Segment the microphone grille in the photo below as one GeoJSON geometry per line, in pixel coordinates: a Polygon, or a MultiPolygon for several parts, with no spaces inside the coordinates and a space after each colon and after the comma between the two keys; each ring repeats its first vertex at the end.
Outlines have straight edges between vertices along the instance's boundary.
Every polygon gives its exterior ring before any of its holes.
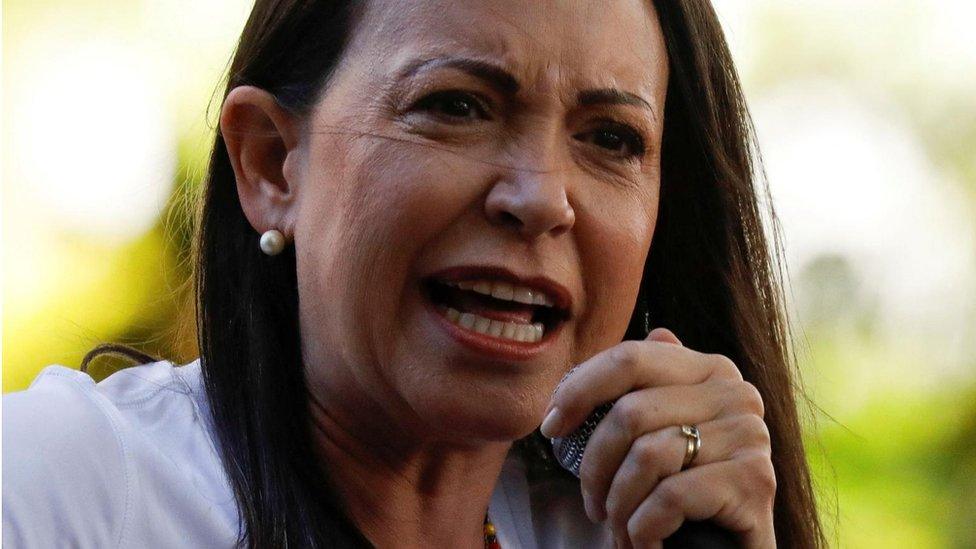
{"type": "Polygon", "coordinates": [[[556,437],[551,439],[554,457],[563,468],[579,478],[579,470],[586,446],[597,425],[609,412],[615,402],[608,402],[596,408],[578,429],[566,437],[556,437]]]}

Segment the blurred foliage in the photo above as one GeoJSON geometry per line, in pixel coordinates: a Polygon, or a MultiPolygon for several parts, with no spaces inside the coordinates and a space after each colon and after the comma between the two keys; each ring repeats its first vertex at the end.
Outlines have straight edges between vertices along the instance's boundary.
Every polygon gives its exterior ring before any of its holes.
{"type": "Polygon", "coordinates": [[[936,394],[877,395],[858,413],[839,424],[831,424],[819,432],[826,457],[818,451],[810,451],[811,466],[828,501],[836,494],[837,522],[826,520],[843,547],[976,547],[976,527],[973,523],[976,461],[976,425],[971,418],[976,417],[976,386],[963,390],[947,389],[936,394]]]}
{"type": "MultiPolygon", "coordinates": [[[[169,208],[176,219],[164,217],[146,234],[121,247],[102,245],[98,240],[65,233],[52,235],[50,246],[55,249],[48,258],[45,299],[26,312],[4,308],[3,392],[25,389],[40,369],[51,363],[77,367],[88,350],[99,342],[112,341],[128,344],[150,354],[181,362],[192,360],[197,354],[188,254],[189,228],[180,211],[169,208]]],[[[98,380],[127,363],[108,357],[99,359],[90,372],[98,380]]],[[[4,300],[19,289],[8,284],[4,288],[4,300]]],[[[8,257],[12,246],[5,246],[5,261],[18,261],[17,257],[8,257]]]]}
{"type": "MultiPolygon", "coordinates": [[[[962,303],[960,309],[969,311],[960,325],[942,320],[937,329],[908,321],[892,333],[879,289],[863,278],[847,256],[829,253],[810,258],[804,265],[793,265],[798,354],[810,395],[821,411],[806,433],[808,453],[820,495],[824,519],[836,547],[976,547],[976,359],[974,337],[976,303],[962,303]]],[[[756,2],[748,47],[755,61],[745,70],[746,92],[753,104],[785,84],[817,78],[836,82],[901,119],[938,173],[939,184],[961,189],[971,215],[976,213],[976,90],[976,43],[952,28],[952,12],[970,8],[966,4],[906,0],[889,2],[756,2]]],[[[976,281],[969,277],[957,295],[967,300],[976,281]]],[[[831,162],[831,158],[810,151],[811,161],[831,162]]]]}
{"type": "MultiPolygon", "coordinates": [[[[812,260],[794,281],[801,296],[797,304],[804,322],[800,358],[815,403],[832,416],[819,418],[816,428],[807,432],[808,455],[819,490],[825,521],[836,544],[843,547],[976,547],[976,497],[976,384],[970,379],[957,383],[937,383],[931,388],[888,378],[905,374],[924,378],[928,355],[887,339],[877,328],[877,305],[842,257],[827,256],[812,260]]],[[[933,354],[939,351],[932,346],[924,350],[933,354]]],[[[976,366],[974,358],[968,368],[976,366]]]]}

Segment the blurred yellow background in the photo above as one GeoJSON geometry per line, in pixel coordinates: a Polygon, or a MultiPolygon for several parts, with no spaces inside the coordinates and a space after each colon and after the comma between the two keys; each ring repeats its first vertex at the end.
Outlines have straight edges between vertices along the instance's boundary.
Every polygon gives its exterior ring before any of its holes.
{"type": "MultiPolygon", "coordinates": [[[[964,0],[718,0],[716,4],[734,51],[757,127],[775,205],[783,225],[798,357],[813,404],[805,436],[832,545],[840,547],[976,547],[976,80],[976,6],[964,0]]],[[[3,347],[3,392],[25,389],[43,366],[56,363],[77,367],[84,353],[99,342],[122,341],[181,363],[196,357],[187,263],[187,198],[200,184],[216,119],[221,79],[251,3],[243,0],[9,0],[3,3],[3,347]]],[[[90,373],[100,379],[122,364],[95,362],[90,373]]]]}

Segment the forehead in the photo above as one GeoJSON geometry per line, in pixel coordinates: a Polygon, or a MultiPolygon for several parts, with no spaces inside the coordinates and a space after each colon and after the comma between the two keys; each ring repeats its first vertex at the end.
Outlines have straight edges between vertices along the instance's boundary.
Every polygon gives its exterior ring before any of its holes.
{"type": "Polygon", "coordinates": [[[621,88],[650,98],[663,99],[667,76],[667,56],[663,38],[652,3],[647,0],[375,0],[369,3],[349,48],[350,57],[370,60],[370,66],[392,72],[418,58],[431,58],[444,55],[462,55],[494,62],[503,66],[529,87],[544,92],[556,86],[621,88]]]}

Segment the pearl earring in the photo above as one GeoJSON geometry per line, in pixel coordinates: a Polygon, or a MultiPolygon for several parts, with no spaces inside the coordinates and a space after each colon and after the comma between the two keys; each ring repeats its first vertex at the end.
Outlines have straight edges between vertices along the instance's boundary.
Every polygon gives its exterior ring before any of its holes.
{"type": "Polygon", "coordinates": [[[273,256],[278,254],[284,249],[285,243],[285,239],[282,233],[276,229],[272,229],[262,233],[260,240],[260,248],[266,255],[273,256]]]}

